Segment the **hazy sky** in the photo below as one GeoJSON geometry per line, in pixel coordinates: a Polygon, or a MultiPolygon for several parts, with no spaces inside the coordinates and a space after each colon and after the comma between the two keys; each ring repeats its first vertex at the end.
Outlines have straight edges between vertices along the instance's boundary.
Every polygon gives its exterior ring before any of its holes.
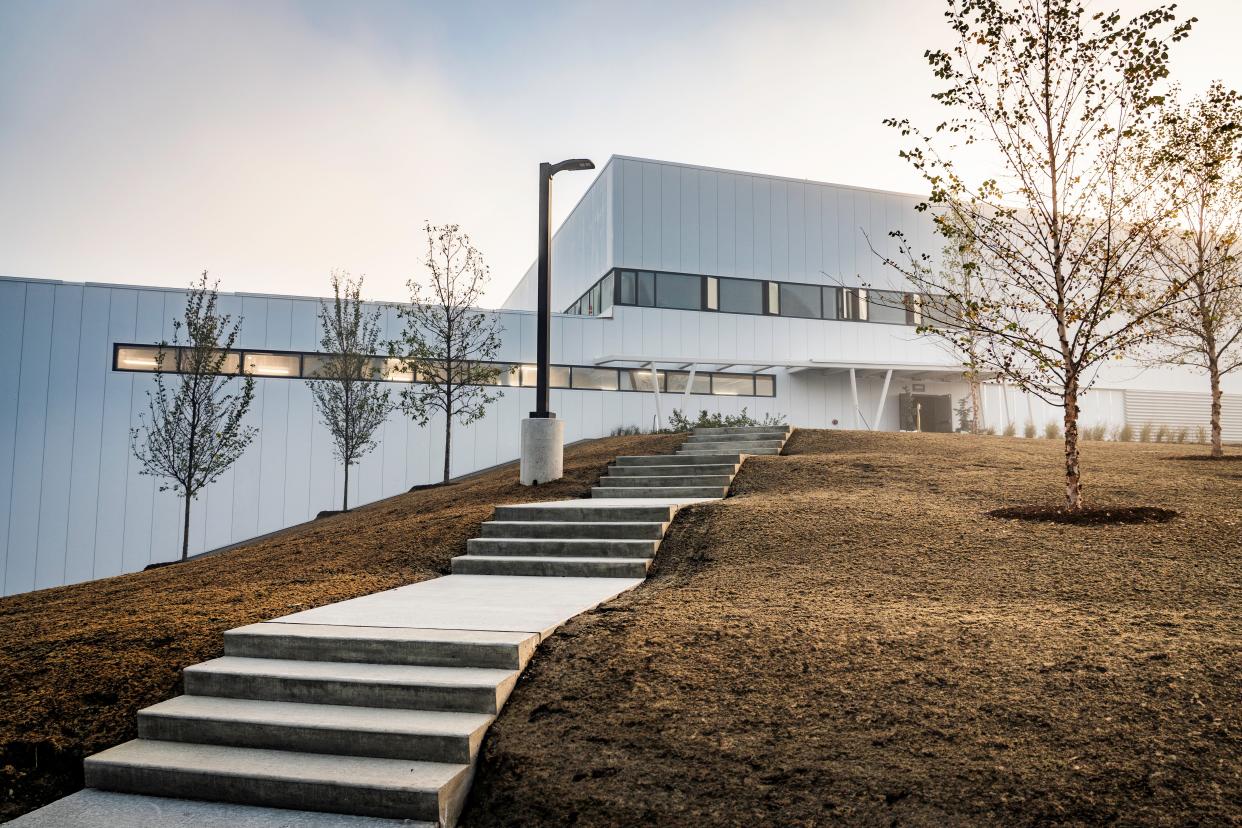
{"type": "MultiPolygon", "coordinates": [[[[233,2],[0,0],[0,275],[183,286],[204,267],[220,279],[223,290],[322,295],[334,266],[366,274],[369,298],[404,299],[404,281],[421,270],[422,221],[461,223],[493,267],[488,304],[499,304],[534,258],[536,164],[582,154],[601,164],[615,153],[905,191],[920,191],[919,182],[896,156],[900,140],[879,121],[894,113],[928,123],[938,114],[926,99],[932,85],[921,53],[947,43],[940,0],[584,2],[233,2]]],[[[1193,92],[1215,77],[1242,86],[1242,1],[1183,0],[1178,13],[1201,18],[1192,39],[1174,48],[1174,74],[1193,92]]],[[[558,223],[585,189],[593,174],[559,175],[554,200],[558,223]]],[[[1126,0],[1095,5],[1134,13],[1153,4],[1126,0]]]]}

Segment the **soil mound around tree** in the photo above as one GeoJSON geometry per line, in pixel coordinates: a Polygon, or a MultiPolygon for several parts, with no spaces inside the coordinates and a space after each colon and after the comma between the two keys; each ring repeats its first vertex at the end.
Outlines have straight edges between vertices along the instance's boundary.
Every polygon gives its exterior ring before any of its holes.
{"type": "Polygon", "coordinates": [[[81,788],[82,758],[136,736],[136,711],[180,693],[182,668],[222,655],[222,633],[227,629],[447,574],[452,556],[465,553],[466,542],[491,515],[494,504],[584,497],[615,455],[669,452],[684,439],[682,435],[612,437],[567,447],[564,480],[535,487],[519,486],[516,463],[457,482],[376,502],[217,554],[137,573],[0,599],[0,823],[81,788]]]}
{"type": "Polygon", "coordinates": [[[1168,522],[1179,515],[1176,511],[1157,507],[1135,506],[1112,506],[1088,508],[1072,511],[1057,507],[1033,506],[1014,506],[991,510],[986,513],[995,518],[1031,521],[1038,521],[1085,526],[1168,522]]]}
{"type": "Polygon", "coordinates": [[[1090,442],[1082,447],[1087,496],[1095,503],[1156,504],[1182,513],[1175,521],[1117,526],[1085,526],[990,519],[987,510],[1059,500],[1064,450],[1057,440],[798,430],[781,456],[748,458],[726,500],[693,505],[676,517],[645,584],[563,625],[541,645],[486,739],[463,828],[651,826],[934,826],[1237,825],[1242,794],[1242,708],[1237,699],[1242,680],[1242,500],[1234,466],[1165,463],[1168,446],[1090,442]]]}

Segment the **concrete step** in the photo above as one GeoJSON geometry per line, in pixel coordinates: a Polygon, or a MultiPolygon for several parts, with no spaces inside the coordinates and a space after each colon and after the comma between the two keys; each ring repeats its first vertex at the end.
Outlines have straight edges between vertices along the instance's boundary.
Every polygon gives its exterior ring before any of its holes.
{"type": "Polygon", "coordinates": [[[436,763],[397,759],[333,756],[320,754],[159,741],[141,739],[127,742],[84,760],[85,786],[107,790],[161,796],[402,819],[428,820],[443,825],[452,824],[460,813],[472,771],[466,763],[436,763]]]}
{"type": "Polygon", "coordinates": [[[637,539],[658,540],[663,537],[667,524],[662,522],[566,522],[544,521],[490,521],[482,524],[482,538],[557,538],[580,539],[637,539]]]}
{"type": "Polygon", "coordinates": [[[474,538],[467,541],[467,554],[473,556],[562,557],[577,558],[650,558],[656,554],[660,541],[648,539],[572,539],[508,538],[474,538]]]}
{"type": "Polygon", "coordinates": [[[666,505],[638,506],[631,504],[622,505],[596,504],[584,499],[569,506],[554,506],[534,504],[495,506],[493,519],[500,521],[527,521],[608,522],[655,521],[666,523],[672,521],[676,506],[666,505]]]}
{"type": "Polygon", "coordinates": [[[705,475],[668,476],[664,475],[650,476],[607,475],[601,478],[600,485],[611,487],[660,487],[701,486],[728,486],[733,480],[733,474],[717,475],[705,475]]]}
{"type": "Polygon", "coordinates": [[[788,425],[764,426],[705,427],[694,428],[693,434],[698,435],[742,434],[776,432],[788,435],[793,431],[792,426],[788,425]]]}
{"type": "Polygon", "coordinates": [[[224,653],[229,656],[289,660],[486,668],[520,670],[530,658],[539,642],[538,634],[514,632],[341,626],[287,623],[258,623],[226,631],[224,635],[224,653]]]}
{"type": "Polygon", "coordinates": [[[740,468],[740,464],[702,464],[698,463],[690,464],[682,464],[631,466],[609,466],[606,473],[606,477],[647,476],[719,475],[734,475],[740,468]]]}
{"type": "Polygon", "coordinates": [[[707,452],[702,457],[689,458],[682,454],[638,456],[618,456],[613,463],[618,467],[684,465],[707,464],[721,464],[740,465],[743,459],[740,453],[718,452],[707,452]]]}
{"type": "Polygon", "coordinates": [[[728,486],[632,487],[617,487],[603,485],[592,488],[592,498],[723,498],[728,492],[728,486]]]}
{"type": "Polygon", "coordinates": [[[377,664],[242,658],[226,656],[185,668],[183,673],[185,692],[190,695],[334,705],[468,712],[496,714],[516,682],[517,672],[501,669],[377,664]]]}
{"type": "MultiPolygon", "coordinates": [[[[739,449],[748,455],[779,455],[781,451],[780,447],[761,448],[757,447],[753,448],[749,448],[739,449]]],[[[714,455],[715,451],[714,449],[703,450],[696,448],[684,448],[679,450],[679,456],[691,458],[704,455],[714,455]]]]}
{"type": "Polygon", "coordinates": [[[781,448],[784,444],[784,440],[776,439],[775,440],[719,441],[689,442],[683,443],[679,454],[688,449],[699,451],[734,452],[749,453],[752,449],[763,448],[781,448]]]}
{"type": "Polygon", "coordinates": [[[762,440],[785,440],[787,435],[783,432],[771,431],[756,431],[744,434],[732,435],[710,434],[694,434],[686,438],[686,443],[712,443],[731,442],[737,440],[751,441],[762,440]]]}
{"type": "Polygon", "coordinates": [[[187,695],[175,697],[138,712],[138,736],[143,739],[343,755],[454,763],[471,763],[493,717],[488,714],[277,702],[187,695]]]}
{"type": "Polygon", "coordinates": [[[539,557],[493,556],[468,555],[452,558],[452,573],[457,574],[560,577],[591,577],[644,578],[651,564],[651,559],[539,557]]]}

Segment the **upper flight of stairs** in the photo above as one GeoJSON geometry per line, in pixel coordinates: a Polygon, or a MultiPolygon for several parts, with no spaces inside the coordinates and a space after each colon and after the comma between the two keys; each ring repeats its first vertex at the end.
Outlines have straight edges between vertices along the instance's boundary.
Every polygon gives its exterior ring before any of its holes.
{"type": "MultiPolygon", "coordinates": [[[[226,631],[223,656],[184,670],[184,694],[138,712],[138,738],[86,759],[86,786],[129,793],[414,820],[426,825],[453,826],[463,805],[485,731],[500,710],[540,640],[541,632],[493,632],[474,629],[475,610],[461,607],[465,629],[329,625],[292,617],[226,631]]],[[[617,458],[588,499],[495,507],[493,518],[452,562],[452,576],[416,585],[448,587],[456,576],[552,576],[588,578],[644,579],[676,510],[697,498],[722,498],[747,454],[779,454],[790,428],[698,429],[674,455],[617,458]]],[[[510,583],[525,604],[549,579],[482,579],[491,585],[510,583]]],[[[591,581],[571,586],[573,594],[582,592],[591,581]]]]}

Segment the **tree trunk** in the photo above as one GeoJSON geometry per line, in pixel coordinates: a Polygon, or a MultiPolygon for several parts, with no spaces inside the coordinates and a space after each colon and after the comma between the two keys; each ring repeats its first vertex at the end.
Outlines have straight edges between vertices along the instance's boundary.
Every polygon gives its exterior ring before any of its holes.
{"type": "Polygon", "coordinates": [[[188,556],[188,545],[190,525],[191,498],[187,494],[184,498],[183,540],[181,560],[186,560],[188,556]]]}
{"type": "Polygon", "coordinates": [[[1208,363],[1211,386],[1211,400],[1210,417],[1211,439],[1211,456],[1216,459],[1223,456],[1221,425],[1222,396],[1219,367],[1217,359],[1213,356],[1208,363]]]}
{"type": "Polygon", "coordinates": [[[349,509],[348,504],[349,470],[350,465],[347,461],[344,466],[344,480],[342,504],[342,511],[346,513],[349,509]]]}
{"type": "Polygon", "coordinates": [[[447,483],[450,478],[450,462],[451,452],[452,422],[451,417],[446,417],[446,424],[445,442],[443,468],[443,482],[447,483]]]}
{"type": "Polygon", "coordinates": [[[970,395],[972,412],[971,429],[972,434],[980,434],[979,419],[981,407],[980,384],[976,374],[972,374],[970,385],[970,395]]]}
{"type": "Polygon", "coordinates": [[[1078,380],[1075,375],[1068,379],[1063,397],[1064,409],[1065,474],[1066,496],[1065,508],[1069,511],[1077,511],[1083,509],[1081,475],[1080,470],[1078,420],[1079,413],[1078,398],[1078,380]]]}

